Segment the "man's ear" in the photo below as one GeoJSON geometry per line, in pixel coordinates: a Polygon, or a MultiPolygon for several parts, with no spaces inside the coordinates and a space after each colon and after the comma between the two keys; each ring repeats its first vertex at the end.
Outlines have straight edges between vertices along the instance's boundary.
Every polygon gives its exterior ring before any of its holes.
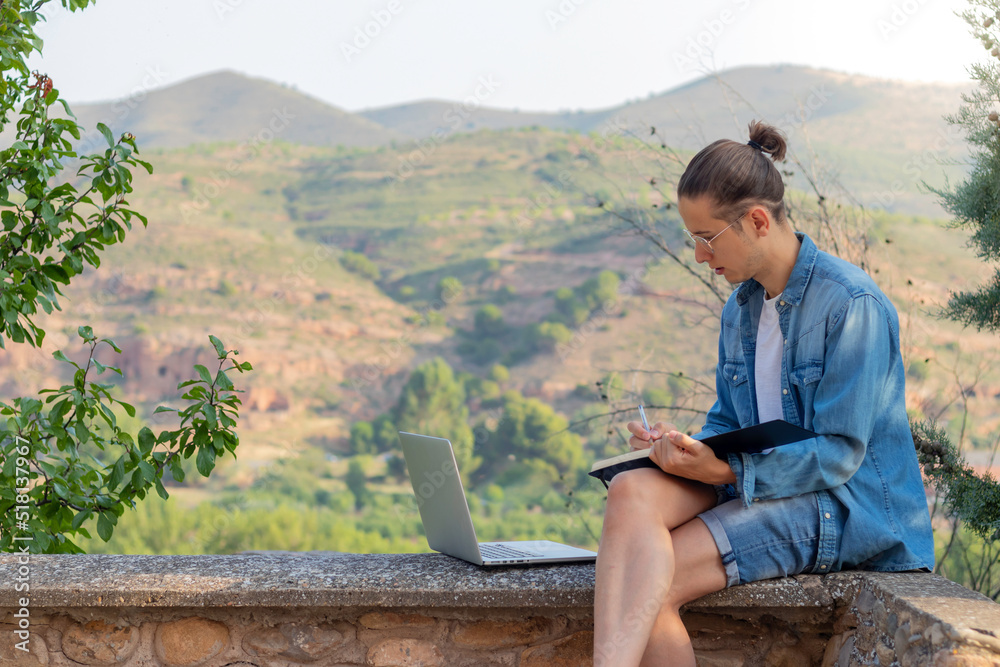
{"type": "Polygon", "coordinates": [[[765,236],[771,231],[773,222],[772,221],[770,212],[764,206],[755,206],[747,216],[753,224],[758,236],[765,236]]]}

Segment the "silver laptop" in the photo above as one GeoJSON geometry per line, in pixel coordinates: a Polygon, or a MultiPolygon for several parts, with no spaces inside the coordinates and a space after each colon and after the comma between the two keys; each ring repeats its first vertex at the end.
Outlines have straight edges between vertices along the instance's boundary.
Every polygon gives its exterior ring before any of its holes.
{"type": "Polygon", "coordinates": [[[549,541],[478,542],[451,444],[447,439],[409,433],[400,431],[399,435],[411,482],[429,546],[436,551],[483,566],[584,561],[596,560],[597,553],[549,541]]]}

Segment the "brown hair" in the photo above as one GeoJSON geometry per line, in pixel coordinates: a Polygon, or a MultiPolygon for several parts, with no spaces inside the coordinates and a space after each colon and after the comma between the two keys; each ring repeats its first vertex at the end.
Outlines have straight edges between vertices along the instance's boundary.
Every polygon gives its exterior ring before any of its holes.
{"type": "Polygon", "coordinates": [[[749,126],[749,139],[760,147],[729,140],[718,140],[701,150],[690,162],[678,183],[678,196],[692,199],[707,195],[724,218],[736,215],[739,209],[753,203],[765,204],[777,222],[785,220],[783,200],[784,186],[780,173],[773,163],[784,159],[787,146],[785,137],[777,128],[759,121],[752,121],[749,126]],[[770,154],[770,161],[765,154],[770,154]]]}

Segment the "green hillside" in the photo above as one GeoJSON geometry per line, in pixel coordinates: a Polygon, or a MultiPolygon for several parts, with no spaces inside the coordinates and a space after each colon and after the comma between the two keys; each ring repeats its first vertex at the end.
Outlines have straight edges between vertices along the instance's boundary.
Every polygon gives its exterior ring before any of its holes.
{"type": "MultiPolygon", "coordinates": [[[[608,211],[643,216],[677,253],[688,255],[672,208],[667,153],[634,139],[540,129],[455,133],[435,144],[346,148],[308,147],[274,140],[254,155],[235,142],[146,151],[156,173],[138,176],[132,204],[151,221],[109,252],[101,269],[84,276],[44,326],[50,333],[43,352],[18,348],[0,354],[6,396],[31,392],[58,379],[47,355],[56,348],[73,349],[75,327],[84,323],[123,346],[121,392],[142,405],[138,419],[151,420],[155,404],[170,401],[177,381],[206,350],[209,331],[253,363],[240,422],[238,461],[226,461],[207,482],[192,476],[164,508],[153,500],[123,522],[115,541],[86,548],[185,552],[250,548],[422,550],[415,511],[398,509],[409,495],[392,451],[352,457],[351,426],[391,414],[413,370],[436,357],[446,360],[462,389],[468,425],[490,435],[472,454],[485,457],[471,487],[482,538],[504,537],[512,524],[535,536],[594,545],[604,491],[580,473],[588,461],[621,447],[623,427],[641,398],[652,415],[693,429],[711,401],[718,302],[706,297],[697,280],[608,211]],[[545,426],[536,442],[502,424],[515,407],[545,426]],[[495,447],[522,447],[512,463],[490,459],[495,447]],[[576,439],[554,454],[568,420],[576,439]],[[583,452],[570,469],[561,469],[575,446],[583,452]],[[365,491],[349,490],[351,466],[365,491]]],[[[1000,425],[994,339],[937,321],[930,310],[955,290],[977,279],[978,265],[959,234],[932,220],[872,212],[862,217],[873,272],[902,312],[906,350],[911,360],[910,407],[916,413],[957,423],[968,407],[970,444],[985,446],[1000,425]],[[957,385],[975,385],[965,404],[955,399],[957,385]]],[[[815,195],[791,194],[804,226],[815,213],[815,195]]]]}
{"type": "MultiPolygon", "coordinates": [[[[749,120],[764,119],[781,127],[789,135],[794,156],[809,164],[813,155],[822,155],[823,170],[811,171],[808,177],[826,183],[826,189],[842,183],[857,203],[867,208],[938,217],[943,212],[921,184],[942,185],[946,175],[954,180],[962,174],[966,151],[962,137],[949,130],[942,117],[954,111],[968,85],[908,83],[787,65],[730,69],[642,100],[607,109],[552,113],[491,108],[488,81],[477,89],[482,94],[462,100],[427,100],[349,113],[281,85],[228,72],[218,72],[107,104],[75,105],[74,110],[86,127],[102,119],[116,132],[131,131],[150,148],[177,148],[199,143],[225,141],[255,144],[276,139],[299,145],[402,148],[407,140],[416,140],[420,151],[433,150],[445,139],[482,130],[545,128],[561,131],[649,137],[655,127],[655,141],[692,151],[718,137],[744,137],[749,120]]],[[[808,188],[807,177],[799,168],[790,181],[797,187],[808,188]]],[[[88,147],[99,144],[100,136],[94,131],[83,141],[88,147]]]]}

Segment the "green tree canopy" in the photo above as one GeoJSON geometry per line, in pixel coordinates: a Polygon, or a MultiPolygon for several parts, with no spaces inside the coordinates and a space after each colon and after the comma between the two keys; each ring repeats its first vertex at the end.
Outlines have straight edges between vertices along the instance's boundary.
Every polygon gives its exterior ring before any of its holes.
{"type": "Polygon", "coordinates": [[[568,431],[568,421],[549,405],[535,398],[526,398],[519,392],[512,390],[504,393],[502,400],[502,411],[496,427],[488,435],[481,444],[479,454],[484,458],[484,464],[492,467],[496,471],[504,461],[538,459],[552,465],[558,472],[564,474],[580,469],[584,465],[585,457],[579,436],[568,431]]]}
{"type": "Polygon", "coordinates": [[[412,372],[392,412],[392,419],[399,430],[446,438],[451,441],[455,451],[456,460],[463,476],[471,474],[476,466],[473,449],[474,441],[472,430],[468,423],[469,411],[465,404],[466,394],[463,385],[456,377],[450,365],[441,356],[421,364],[412,372]]]}
{"type": "MultiPolygon", "coordinates": [[[[219,362],[216,369],[195,365],[196,378],[179,384],[186,407],[179,409],[160,407],[155,412],[175,412],[174,427],[156,433],[144,426],[134,436],[119,427],[116,409],[135,418],[136,408],[111,396],[112,385],[95,379],[108,371],[122,375],[120,370],[95,360],[95,348],[104,345],[121,352],[112,340],[99,338],[87,325],[77,328],[89,357],[81,366],[58,350],[53,356],[71,367],[72,382],[0,405],[0,550],[9,550],[15,537],[32,552],[80,552],[72,536],[90,537],[88,526],[95,525],[100,538],[109,540],[119,517],[153,489],[163,498],[169,496],[162,480],[167,472],[178,482],[184,479],[182,460],[194,456],[199,473],[209,476],[218,457],[235,450],[239,443],[235,428],[239,401],[228,372],[250,370],[250,364],[235,362],[236,351],[226,349],[218,338],[209,337],[219,362]]],[[[32,52],[41,52],[42,42],[34,30],[48,0],[4,0],[0,5],[0,129],[13,139],[0,153],[0,344],[10,342],[41,346],[46,332],[35,320],[39,309],[47,313],[60,309],[61,290],[89,266],[97,268],[107,247],[123,241],[135,219],[146,225],[146,218],[130,208],[126,197],[132,192],[132,169],[139,166],[152,173],[152,165],[139,159],[135,138],[127,132],[116,139],[103,123],[96,126],[108,147],[94,155],[77,155],[73,144],[81,139],[81,129],[50,77],[30,70],[25,61],[32,52]],[[76,179],[61,173],[71,162],[76,168],[76,179]],[[50,112],[60,104],[65,117],[50,112]]],[[[62,6],[74,10],[86,7],[93,0],[61,0],[62,6]]]]}
{"type": "MultiPolygon", "coordinates": [[[[971,78],[979,83],[975,92],[962,96],[964,103],[957,114],[946,117],[947,122],[963,129],[971,150],[971,170],[966,180],[950,190],[930,189],[940,196],[942,205],[954,216],[954,225],[971,231],[970,242],[983,262],[992,263],[1000,262],[1000,62],[1000,22],[1000,4],[995,0],[973,0],[963,17],[991,55],[989,62],[970,66],[971,78]]],[[[980,329],[1000,331],[1000,269],[992,268],[992,276],[976,289],[952,294],[945,312],[946,317],[980,329]]]]}

